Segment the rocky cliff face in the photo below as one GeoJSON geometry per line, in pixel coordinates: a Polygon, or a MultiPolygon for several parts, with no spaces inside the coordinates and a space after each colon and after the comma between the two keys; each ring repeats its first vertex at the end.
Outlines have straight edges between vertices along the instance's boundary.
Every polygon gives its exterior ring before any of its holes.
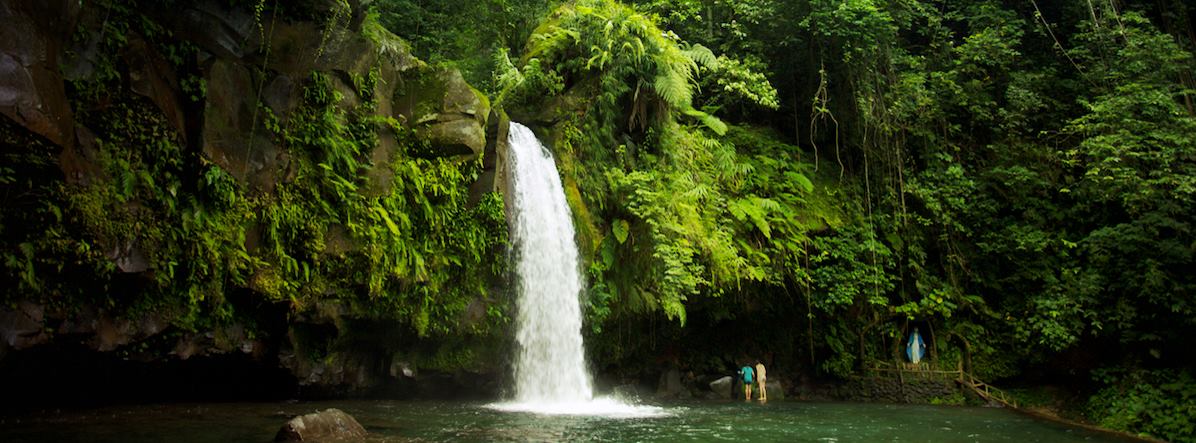
{"type": "Polygon", "coordinates": [[[361,2],[300,1],[286,9],[261,9],[262,3],[214,0],[151,2],[16,0],[0,3],[0,183],[7,195],[0,230],[6,250],[0,311],[0,367],[15,351],[69,343],[144,360],[190,359],[219,354],[243,354],[263,364],[284,366],[302,383],[330,393],[362,392],[384,384],[416,378],[422,365],[430,375],[463,370],[490,374],[502,357],[494,345],[508,301],[491,291],[501,270],[503,224],[500,198],[494,211],[497,121],[491,122],[489,102],[454,70],[430,66],[411,56],[404,43],[371,20],[361,2]]]}

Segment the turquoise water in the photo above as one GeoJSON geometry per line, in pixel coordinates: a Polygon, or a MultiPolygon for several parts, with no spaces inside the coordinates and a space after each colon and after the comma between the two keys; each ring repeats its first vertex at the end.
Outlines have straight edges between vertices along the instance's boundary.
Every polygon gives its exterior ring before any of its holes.
{"type": "Polygon", "coordinates": [[[76,412],[49,412],[19,417],[0,417],[0,441],[11,443],[30,442],[162,442],[196,443],[267,442],[290,416],[336,406],[354,416],[373,434],[369,442],[414,442],[437,441],[483,442],[539,442],[562,441],[610,442],[714,442],[718,441],[799,442],[1123,442],[1115,437],[1030,418],[1004,409],[846,403],[789,402],[753,403],[726,402],[663,404],[665,416],[649,418],[615,418],[540,415],[494,411],[482,403],[391,401],[338,401],[330,402],[229,404],[189,404],[115,407],[76,412]]]}

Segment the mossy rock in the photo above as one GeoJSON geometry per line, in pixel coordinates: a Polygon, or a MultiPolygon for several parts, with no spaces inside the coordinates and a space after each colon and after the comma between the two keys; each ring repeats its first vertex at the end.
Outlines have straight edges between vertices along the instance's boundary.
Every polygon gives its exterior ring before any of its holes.
{"type": "Polygon", "coordinates": [[[397,90],[394,103],[395,111],[416,129],[416,133],[432,147],[431,156],[481,155],[486,147],[486,124],[490,109],[489,101],[486,96],[466,83],[460,72],[454,69],[425,68],[397,90]]]}

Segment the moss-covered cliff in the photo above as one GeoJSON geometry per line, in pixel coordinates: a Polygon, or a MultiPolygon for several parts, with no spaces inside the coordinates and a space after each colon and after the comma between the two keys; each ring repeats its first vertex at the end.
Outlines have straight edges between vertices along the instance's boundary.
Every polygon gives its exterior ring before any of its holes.
{"type": "Polygon", "coordinates": [[[0,364],[37,364],[22,349],[77,346],[143,361],[186,360],[221,354],[242,354],[267,367],[281,364],[302,384],[328,392],[354,391],[420,375],[419,370],[497,373],[510,303],[501,290],[506,232],[501,195],[494,191],[494,151],[487,157],[489,102],[454,70],[430,66],[411,56],[404,42],[379,26],[358,1],[279,3],[210,0],[197,2],[13,1],[0,6],[0,72],[0,196],[4,210],[0,217],[0,334],[0,364]]]}

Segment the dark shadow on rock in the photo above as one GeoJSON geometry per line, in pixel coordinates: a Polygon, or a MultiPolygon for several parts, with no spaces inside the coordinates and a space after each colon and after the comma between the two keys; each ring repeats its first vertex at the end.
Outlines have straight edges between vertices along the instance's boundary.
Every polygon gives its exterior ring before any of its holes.
{"type": "Polygon", "coordinates": [[[77,18],[80,7],[80,2],[61,0],[16,0],[0,3],[0,68],[0,113],[59,146],[68,148],[73,146],[75,136],[73,115],[67,99],[62,75],[59,69],[59,57],[77,18]]]}

